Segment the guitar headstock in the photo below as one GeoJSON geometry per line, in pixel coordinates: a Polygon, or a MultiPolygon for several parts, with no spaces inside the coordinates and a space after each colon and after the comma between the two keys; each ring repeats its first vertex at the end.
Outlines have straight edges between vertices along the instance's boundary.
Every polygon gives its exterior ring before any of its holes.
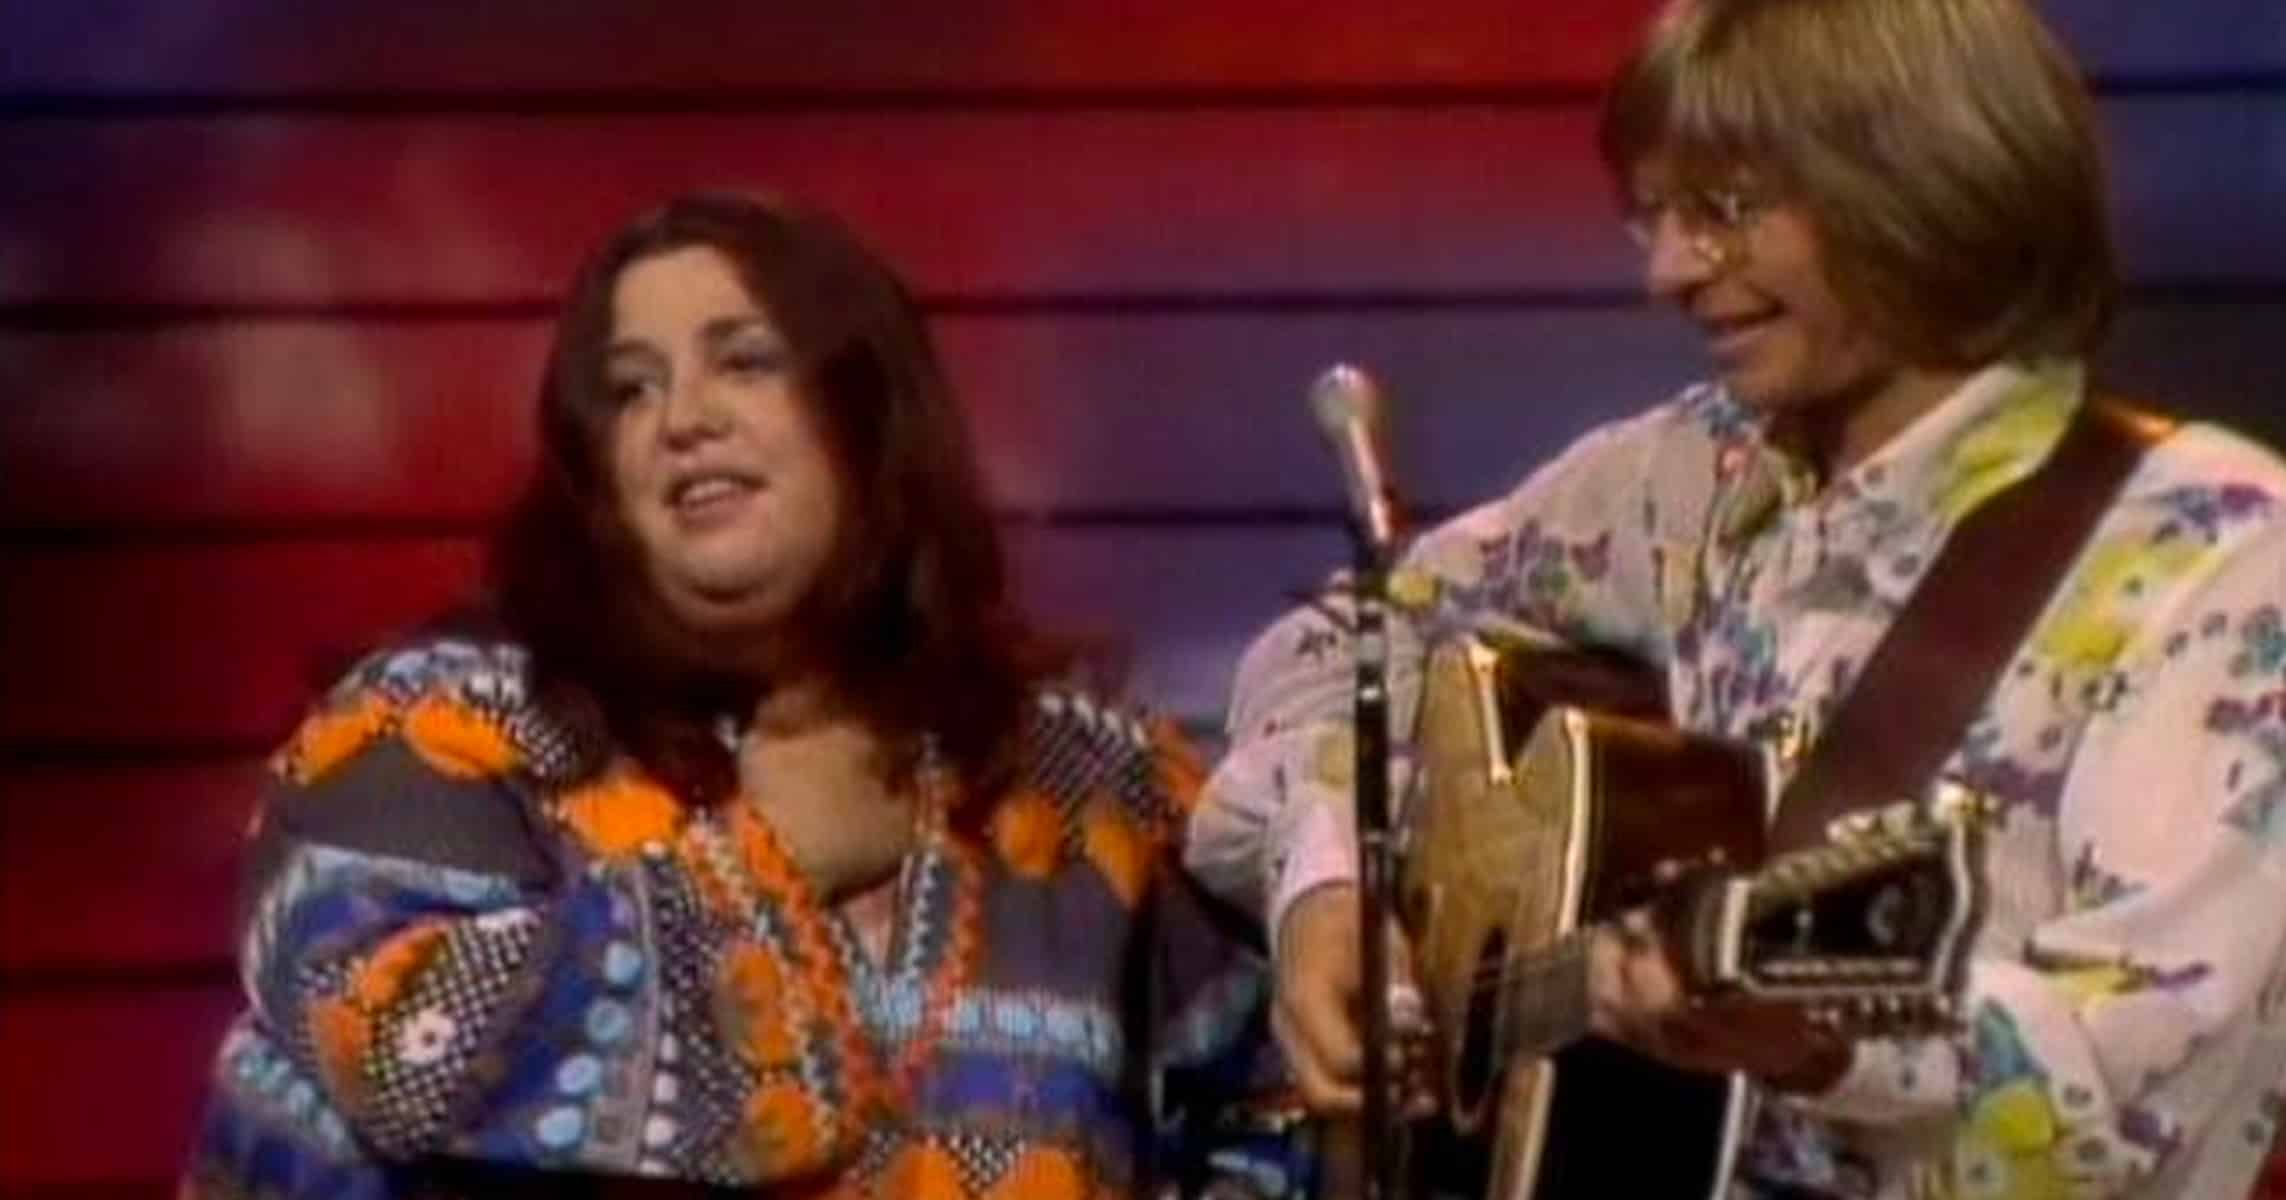
{"type": "Polygon", "coordinates": [[[1693,974],[1711,990],[1803,1005],[1813,1021],[1851,1037],[1892,1037],[1946,1030],[1957,1024],[1956,1001],[1961,971],[1982,899],[1977,869],[1977,843],[1989,806],[1971,791],[1948,786],[1930,804],[1910,803],[1849,815],[1830,826],[1826,843],[1774,858],[1756,873],[1726,877],[1703,891],[1690,919],[1693,974]]]}

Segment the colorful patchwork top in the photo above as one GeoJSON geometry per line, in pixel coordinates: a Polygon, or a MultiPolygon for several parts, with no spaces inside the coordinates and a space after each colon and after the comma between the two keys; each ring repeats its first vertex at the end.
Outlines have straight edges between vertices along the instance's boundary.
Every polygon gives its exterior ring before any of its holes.
{"type": "MultiPolygon", "coordinates": [[[[1955,1038],[1861,1044],[1850,1073],[1827,1096],[1767,1105],[1745,1174],[1828,1195],[2243,1197],[2286,1115],[2286,462],[2249,441],[2194,423],[2152,448],[2103,520],[1944,770],[2002,805],[1986,862],[1992,892],[1966,979],[1967,1027],[1955,1038]]],[[[1774,743],[1790,768],[1818,732],[1962,515],[2042,462],[2081,401],[2082,371],[2063,364],[1987,369],[1861,464],[1821,489],[1765,437],[1755,416],[1713,387],[1594,433],[1507,495],[1424,536],[1407,562],[1438,594],[1428,624],[1489,614],[1547,627],[1576,642],[1618,647],[1665,668],[1674,719],[1691,729],[1774,743]]],[[[1188,857],[1210,885],[1278,913],[1305,888],[1353,872],[1346,803],[1349,655],[1337,625],[1307,609],[1270,628],[1242,661],[1229,727],[1235,746],[1208,783],[1188,857]]],[[[1419,629],[1403,627],[1394,656],[1401,729],[1418,694],[1419,629]]]]}
{"type": "Polygon", "coordinates": [[[816,900],[766,823],[743,803],[694,812],[628,762],[589,752],[529,700],[526,655],[516,646],[440,638],[379,654],[352,671],[278,755],[256,832],[240,959],[250,1008],[227,1033],[190,1173],[192,1195],[321,1198],[674,1193],[710,1185],[921,1200],[1073,1200],[1130,1194],[1150,1162],[1153,1082],[1178,1071],[1208,1079],[1259,1016],[1259,960],[1162,853],[1195,794],[1198,771],[1175,736],[1072,692],[1042,691],[1028,715],[1016,779],[973,838],[937,825],[903,864],[886,953],[868,955],[847,915],[816,900]]]}

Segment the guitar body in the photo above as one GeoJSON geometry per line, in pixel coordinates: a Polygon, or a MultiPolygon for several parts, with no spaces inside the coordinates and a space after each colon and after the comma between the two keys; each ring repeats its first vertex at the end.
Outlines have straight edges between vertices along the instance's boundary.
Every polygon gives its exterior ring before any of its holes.
{"type": "Polygon", "coordinates": [[[1814,846],[1767,854],[1770,777],[1762,753],[1745,745],[1681,732],[1660,722],[1661,689],[1637,669],[1589,655],[1518,649],[1498,653],[1476,638],[1457,638],[1431,652],[1416,737],[1417,785],[1400,822],[1396,910],[1412,939],[1415,972],[1432,1030],[1428,1068],[1441,1113],[1407,1132],[1408,1179],[1415,1194],[1467,1200],[1572,1200],[1576,1197],[1713,1197],[1727,1182],[1743,1124],[1741,1081],[1673,1070],[1587,1033],[1584,927],[1650,904],[1687,990],[1800,1006],[1806,1018],[1845,1038],[1900,1036],[1955,1028],[1958,990],[1982,897],[1976,866],[1987,801],[1954,785],[1839,816],[1814,846]]]}
{"type": "Polygon", "coordinates": [[[1587,1196],[1708,1197],[1724,1177],[1736,1137],[1732,1083],[1719,1077],[1680,1072],[1598,1038],[1574,1041],[1548,1058],[1524,1053],[1504,1062],[1499,1045],[1517,1040],[1519,1022],[1577,1023],[1584,1012],[1529,1014],[1499,999],[1512,989],[1475,986],[1560,945],[1574,930],[1650,898],[1666,864],[1754,866],[1762,857],[1767,791],[1758,755],[1736,744],[1692,737],[1648,719],[1659,709],[1657,685],[1622,667],[1583,657],[1496,653],[1464,638],[1432,653],[1416,741],[1422,784],[1404,808],[1397,904],[1413,939],[1414,965],[1433,1027],[1432,1070],[1442,1115],[1412,1131],[1408,1172],[1418,1194],[1477,1200],[1564,1200],[1587,1196]]]}

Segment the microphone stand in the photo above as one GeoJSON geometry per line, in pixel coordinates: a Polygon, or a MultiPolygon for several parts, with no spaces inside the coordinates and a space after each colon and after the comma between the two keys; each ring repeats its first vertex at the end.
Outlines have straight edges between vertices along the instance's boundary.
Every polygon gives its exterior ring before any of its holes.
{"type": "Polygon", "coordinates": [[[1389,797],[1390,745],[1387,681],[1388,659],[1388,566],[1385,548],[1362,526],[1354,531],[1355,690],[1354,726],[1355,827],[1359,851],[1360,955],[1364,1053],[1361,1176],[1363,1200],[1398,1200],[1400,1159],[1392,1094],[1391,974],[1387,930],[1391,919],[1395,869],[1389,797]]]}
{"type": "Polygon", "coordinates": [[[1398,543],[1396,505],[1379,439],[1382,406],[1379,386],[1367,372],[1347,364],[1337,364],[1319,376],[1309,391],[1313,414],[1341,466],[1350,504],[1354,578],[1354,749],[1355,833],[1359,853],[1360,955],[1363,1049],[1363,1110],[1357,1162],[1361,1200],[1397,1200],[1402,1151],[1392,1092],[1392,977],[1388,940],[1395,876],[1389,800],[1390,734],[1388,695],[1388,573],[1398,543]]]}

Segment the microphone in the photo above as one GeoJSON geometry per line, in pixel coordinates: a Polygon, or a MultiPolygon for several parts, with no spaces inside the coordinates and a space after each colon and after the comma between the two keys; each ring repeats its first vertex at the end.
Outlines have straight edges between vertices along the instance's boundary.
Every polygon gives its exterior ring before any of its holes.
{"type": "Polygon", "coordinates": [[[1327,440],[1342,470],[1353,526],[1375,562],[1386,562],[1396,545],[1398,519],[1397,506],[1386,463],[1382,393],[1378,384],[1364,369],[1339,363],[1323,372],[1309,389],[1310,406],[1322,434],[1327,440]]]}
{"type": "Polygon", "coordinates": [[[1382,442],[1383,423],[1380,387],[1369,374],[1354,366],[1339,363],[1315,379],[1309,393],[1313,414],[1341,466],[1351,511],[1356,572],[1354,581],[1355,655],[1353,778],[1356,782],[1354,814],[1359,856],[1359,982],[1365,998],[1362,1126],[1358,1185],[1363,1200],[1398,1200],[1402,1158],[1393,1085],[1391,987],[1393,970],[1384,928],[1395,911],[1396,870],[1388,774],[1391,757],[1388,690],[1387,571],[1395,550],[1397,514],[1382,442]]]}

